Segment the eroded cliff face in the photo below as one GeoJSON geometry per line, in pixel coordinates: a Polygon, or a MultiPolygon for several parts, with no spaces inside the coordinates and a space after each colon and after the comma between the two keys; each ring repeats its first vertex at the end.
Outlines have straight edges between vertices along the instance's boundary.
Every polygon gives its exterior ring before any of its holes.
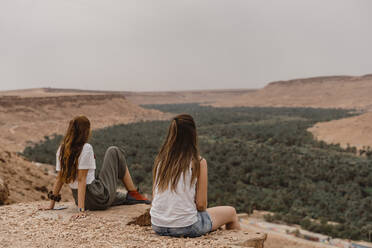
{"type": "Polygon", "coordinates": [[[76,209],[72,203],[68,203],[58,204],[68,207],[66,210],[38,211],[38,205],[48,204],[45,202],[36,202],[34,203],[22,204],[0,207],[0,247],[58,247],[152,247],[240,247],[263,248],[264,241],[266,240],[266,234],[253,232],[240,232],[221,230],[212,233],[201,237],[192,239],[188,238],[176,238],[164,237],[156,235],[149,226],[142,227],[137,225],[127,225],[130,221],[144,213],[150,207],[146,205],[117,206],[104,211],[91,211],[86,218],[76,220],[70,219],[76,213],[76,209]]]}

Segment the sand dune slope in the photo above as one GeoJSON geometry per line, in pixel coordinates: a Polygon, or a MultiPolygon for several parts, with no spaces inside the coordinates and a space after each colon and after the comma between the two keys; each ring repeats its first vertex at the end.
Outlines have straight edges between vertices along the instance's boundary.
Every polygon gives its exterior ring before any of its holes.
{"type": "Polygon", "coordinates": [[[308,130],[318,139],[320,139],[328,143],[340,143],[341,146],[346,147],[349,145],[355,146],[359,149],[370,146],[372,148],[372,112],[368,112],[359,116],[328,122],[318,123],[313,127],[308,130]]]}

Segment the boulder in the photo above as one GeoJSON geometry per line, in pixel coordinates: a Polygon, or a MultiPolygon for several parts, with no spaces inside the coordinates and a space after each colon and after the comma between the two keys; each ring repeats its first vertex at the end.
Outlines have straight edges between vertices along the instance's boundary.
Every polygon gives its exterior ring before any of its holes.
{"type": "Polygon", "coordinates": [[[261,233],[257,232],[255,233],[251,233],[245,232],[244,235],[240,235],[239,240],[238,242],[233,243],[234,246],[239,247],[243,247],[260,248],[264,248],[264,242],[265,242],[267,238],[267,234],[265,233],[261,233]]]}

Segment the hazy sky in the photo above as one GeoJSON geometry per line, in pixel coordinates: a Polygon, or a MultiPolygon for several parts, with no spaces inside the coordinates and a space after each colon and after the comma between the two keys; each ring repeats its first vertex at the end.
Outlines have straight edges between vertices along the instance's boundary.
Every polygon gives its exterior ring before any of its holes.
{"type": "Polygon", "coordinates": [[[325,75],[358,75],[372,73],[372,0],[158,0],[4,0],[0,0],[0,90],[41,87],[142,91],[161,90],[241,88],[259,88],[271,81],[325,75]]]}

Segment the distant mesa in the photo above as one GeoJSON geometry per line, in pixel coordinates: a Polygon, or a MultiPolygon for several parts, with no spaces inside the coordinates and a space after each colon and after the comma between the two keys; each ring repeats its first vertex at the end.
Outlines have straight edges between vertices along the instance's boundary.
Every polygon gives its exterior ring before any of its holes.
{"type": "Polygon", "coordinates": [[[269,83],[266,87],[274,86],[278,86],[282,85],[289,86],[296,84],[313,84],[326,83],[332,81],[332,82],[343,81],[350,81],[363,77],[343,76],[322,76],[324,77],[319,77],[303,78],[288,80],[276,81],[269,83]]]}
{"type": "Polygon", "coordinates": [[[372,74],[365,74],[367,75],[359,76],[325,76],[317,77],[303,78],[288,80],[275,81],[268,84],[266,87],[275,86],[290,86],[296,84],[316,84],[332,82],[336,83],[337,82],[352,82],[364,80],[371,80],[372,78],[372,74]]]}

